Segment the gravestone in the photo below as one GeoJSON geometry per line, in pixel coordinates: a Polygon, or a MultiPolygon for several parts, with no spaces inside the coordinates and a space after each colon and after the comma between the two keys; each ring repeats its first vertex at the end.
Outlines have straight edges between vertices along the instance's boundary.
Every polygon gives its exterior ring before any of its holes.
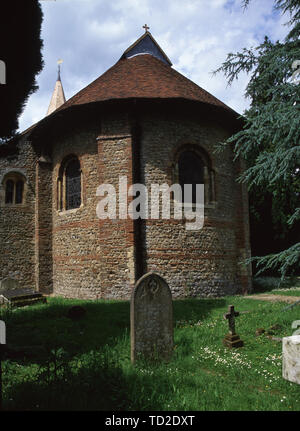
{"type": "Polygon", "coordinates": [[[300,384],[300,335],[293,335],[289,337],[284,337],[282,340],[282,374],[283,378],[291,382],[295,383],[300,384]]]}
{"type": "Polygon", "coordinates": [[[9,305],[15,307],[30,305],[35,303],[42,302],[46,302],[46,298],[42,294],[35,291],[34,289],[22,288],[17,280],[9,277],[0,280],[0,305],[9,305]]]}
{"type": "Polygon", "coordinates": [[[5,345],[6,343],[6,326],[4,321],[0,320],[0,345],[5,345]]]}
{"type": "Polygon", "coordinates": [[[156,273],[150,272],[141,277],[137,282],[131,296],[130,314],[131,322],[131,361],[133,362],[140,357],[148,359],[166,360],[170,360],[173,350],[173,312],[172,295],[169,287],[166,281],[156,273]]]}
{"type": "Polygon", "coordinates": [[[224,345],[230,348],[237,347],[241,347],[245,344],[243,342],[235,331],[235,317],[239,317],[240,313],[235,311],[233,305],[228,306],[228,311],[229,312],[224,315],[224,319],[228,319],[229,328],[229,332],[225,337],[223,341],[224,345]]]}
{"type": "Polygon", "coordinates": [[[1,280],[0,281],[0,295],[3,292],[15,290],[20,288],[18,280],[10,278],[11,277],[7,277],[1,280]]]}

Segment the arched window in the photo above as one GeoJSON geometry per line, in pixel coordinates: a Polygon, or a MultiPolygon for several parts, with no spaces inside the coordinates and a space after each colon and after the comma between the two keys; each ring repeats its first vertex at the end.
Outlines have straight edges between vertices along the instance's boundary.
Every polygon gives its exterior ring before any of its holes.
{"type": "Polygon", "coordinates": [[[196,203],[196,184],[204,184],[204,200],[206,205],[215,202],[215,175],[211,165],[210,159],[206,152],[201,148],[195,145],[186,145],[177,152],[175,163],[175,176],[174,181],[180,184],[182,189],[182,198],[187,203],[196,203]],[[188,196],[184,197],[184,184],[192,184],[192,191],[191,202],[188,202],[188,196]]]}
{"type": "Polygon", "coordinates": [[[57,183],[57,206],[59,210],[68,210],[78,208],[80,207],[82,199],[81,196],[81,169],[79,159],[75,156],[69,156],[62,162],[57,183]]]}
{"type": "Polygon", "coordinates": [[[6,182],[5,187],[5,204],[12,204],[14,199],[14,181],[10,179],[9,178],[6,182]]]}
{"type": "Polygon", "coordinates": [[[18,180],[15,185],[16,189],[15,190],[15,203],[17,204],[21,204],[23,200],[23,196],[24,184],[22,180],[18,180]]]}
{"type": "Polygon", "coordinates": [[[178,164],[178,179],[182,189],[183,200],[188,203],[192,203],[196,203],[196,184],[204,184],[204,165],[202,160],[195,152],[189,151],[184,151],[179,155],[178,164]],[[188,196],[184,195],[184,184],[192,184],[192,201],[188,202],[188,196]]]}
{"type": "Polygon", "coordinates": [[[9,205],[22,204],[24,203],[24,189],[25,179],[22,174],[11,172],[5,176],[3,183],[5,197],[4,200],[5,205],[9,205]]]}
{"type": "Polygon", "coordinates": [[[72,159],[67,165],[65,172],[66,182],[66,209],[71,209],[80,207],[81,203],[81,177],[80,164],[78,159],[72,159]]]}

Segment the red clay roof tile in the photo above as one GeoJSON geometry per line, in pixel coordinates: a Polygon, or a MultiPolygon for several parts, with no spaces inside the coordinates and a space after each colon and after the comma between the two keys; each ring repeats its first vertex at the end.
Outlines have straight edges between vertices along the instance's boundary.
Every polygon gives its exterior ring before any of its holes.
{"type": "Polygon", "coordinates": [[[181,74],[171,67],[149,54],[141,54],[127,59],[122,58],[102,75],[63,104],[57,111],[73,106],[116,99],[123,99],[140,98],[147,99],[160,98],[165,99],[176,98],[180,98],[197,101],[221,107],[227,110],[234,111],[222,102],[181,74]]]}

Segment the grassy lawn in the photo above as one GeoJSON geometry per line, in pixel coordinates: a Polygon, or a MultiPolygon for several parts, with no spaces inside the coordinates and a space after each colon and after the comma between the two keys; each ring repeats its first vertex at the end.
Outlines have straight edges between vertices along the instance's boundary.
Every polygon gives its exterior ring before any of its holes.
{"type": "Polygon", "coordinates": [[[3,361],[3,399],[4,409],[31,410],[124,410],[149,411],[208,410],[213,411],[252,410],[267,411],[276,410],[300,411],[300,386],[282,379],[282,344],[263,335],[255,336],[256,328],[267,329],[274,325],[278,325],[272,334],[277,337],[291,336],[294,330],[290,328],[293,321],[300,320],[300,305],[283,312],[285,304],[251,300],[246,297],[237,296],[217,299],[191,299],[174,301],[174,334],[175,346],[173,358],[168,364],[156,364],[138,363],[134,368],[130,361],[130,302],[112,301],[84,301],[49,298],[48,303],[8,311],[0,310],[0,318],[7,322],[7,342],[10,347],[27,350],[32,354],[23,358],[11,358],[3,361]],[[228,329],[228,322],[222,317],[230,304],[234,304],[236,310],[243,313],[236,320],[236,329],[245,346],[231,351],[223,346],[222,341],[228,329]],[[66,315],[69,307],[76,304],[84,305],[87,314],[79,321],[72,321],[66,315]]]}

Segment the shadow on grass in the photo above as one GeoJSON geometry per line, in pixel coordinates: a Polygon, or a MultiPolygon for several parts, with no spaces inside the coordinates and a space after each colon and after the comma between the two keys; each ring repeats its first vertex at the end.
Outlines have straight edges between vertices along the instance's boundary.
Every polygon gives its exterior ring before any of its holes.
{"type": "Polygon", "coordinates": [[[143,375],[137,371],[132,370],[126,373],[112,358],[108,359],[98,352],[91,352],[85,357],[81,358],[81,366],[73,369],[66,364],[59,374],[50,376],[50,380],[41,372],[34,380],[21,382],[7,388],[4,410],[98,410],[103,411],[160,410],[161,406],[159,398],[153,390],[153,386],[160,389],[166,397],[171,397],[172,387],[168,377],[161,375],[155,378],[149,375],[143,375]]]}
{"type": "Polygon", "coordinates": [[[62,348],[71,355],[87,352],[94,349],[101,348],[101,346],[110,345],[114,343],[114,339],[128,334],[130,325],[129,306],[128,302],[114,301],[116,302],[67,300],[58,298],[49,298],[47,304],[31,306],[13,311],[7,320],[7,339],[8,345],[14,347],[39,346],[48,349],[62,348]],[[75,305],[81,305],[86,311],[85,315],[76,321],[68,317],[68,310],[75,305]]]}
{"type": "Polygon", "coordinates": [[[184,321],[188,321],[196,323],[197,321],[206,319],[211,311],[211,310],[224,307],[226,304],[225,298],[219,298],[211,299],[202,298],[198,299],[193,299],[173,300],[174,324],[175,327],[176,322],[183,320],[184,321]]]}
{"type": "MultiPolygon", "coordinates": [[[[129,336],[130,328],[130,303],[126,301],[90,301],[68,300],[57,298],[50,298],[47,304],[26,307],[14,311],[7,320],[7,341],[9,346],[18,347],[26,347],[41,346],[49,349],[62,348],[71,355],[97,350],[106,345],[114,346],[116,340],[129,336]],[[67,317],[69,308],[74,305],[82,305],[86,311],[85,315],[77,321],[67,317]]],[[[217,307],[224,307],[225,303],[224,299],[186,299],[173,301],[174,328],[178,321],[196,322],[204,319],[208,316],[211,310],[217,307]]]]}
{"type": "MultiPolygon", "coordinates": [[[[4,404],[4,409],[29,410],[36,409],[61,410],[160,410],[159,396],[148,396],[154,383],[158,388],[164,388],[164,396],[171,398],[172,387],[168,377],[162,375],[156,385],[151,376],[138,373],[130,364],[130,303],[126,301],[85,301],[50,298],[47,304],[32,306],[18,309],[7,315],[7,338],[9,348],[23,351],[24,355],[8,355],[5,367],[4,379],[6,386],[4,404]],[[74,305],[82,305],[87,313],[77,322],[67,317],[69,308],[74,305]],[[18,379],[14,377],[14,370],[18,371],[23,367],[23,377],[18,379]],[[124,370],[124,360],[127,364],[124,370]]],[[[225,299],[187,299],[173,301],[174,317],[174,328],[178,321],[197,322],[206,318],[214,308],[225,307],[225,299]]],[[[181,347],[182,354],[189,355],[190,347],[188,344],[181,347]]]]}

